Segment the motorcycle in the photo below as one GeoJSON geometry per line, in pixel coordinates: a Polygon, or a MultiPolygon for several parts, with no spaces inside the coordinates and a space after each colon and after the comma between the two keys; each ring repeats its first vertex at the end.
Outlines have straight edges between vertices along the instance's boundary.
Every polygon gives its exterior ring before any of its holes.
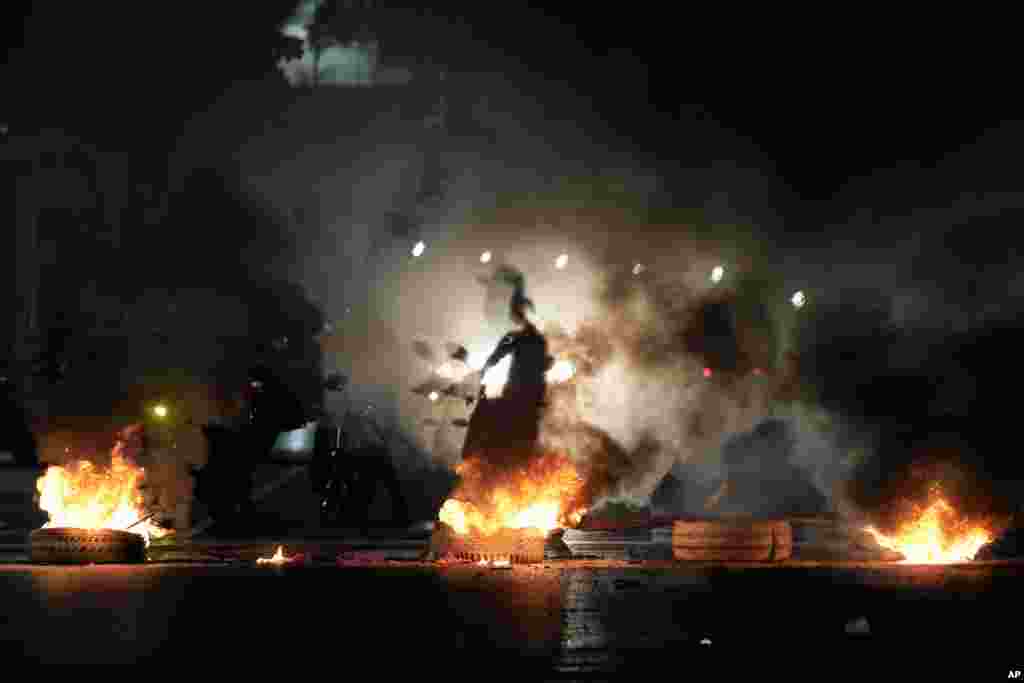
{"type": "MultiPolygon", "coordinates": [[[[201,468],[193,468],[192,475],[196,479],[195,498],[206,505],[213,519],[225,518],[252,504],[253,469],[257,462],[251,459],[252,441],[246,428],[236,429],[220,425],[208,424],[201,427],[209,446],[208,464],[201,468]]],[[[310,466],[315,490],[321,503],[327,501],[326,508],[332,510],[340,506],[347,494],[344,477],[340,477],[339,455],[341,447],[340,430],[321,423],[317,427],[310,466]]],[[[323,384],[324,390],[330,392],[342,391],[348,381],[340,374],[331,374],[323,384]]],[[[300,461],[276,459],[267,454],[259,463],[285,465],[293,465],[300,461]]],[[[310,414],[307,422],[322,421],[323,414],[310,414]]]]}

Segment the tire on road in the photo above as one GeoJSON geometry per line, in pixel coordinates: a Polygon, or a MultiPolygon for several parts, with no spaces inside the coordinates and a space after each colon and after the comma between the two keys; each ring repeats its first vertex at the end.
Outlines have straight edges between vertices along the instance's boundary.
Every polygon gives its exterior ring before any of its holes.
{"type": "Polygon", "coordinates": [[[126,531],[107,529],[94,530],[73,528],[48,528],[35,530],[30,535],[30,558],[32,562],[54,564],[133,563],[145,562],[145,540],[141,535],[126,531]]]}
{"type": "Polygon", "coordinates": [[[513,529],[505,529],[492,536],[466,535],[455,534],[447,525],[437,524],[431,544],[432,550],[437,557],[447,556],[457,559],[471,561],[509,559],[512,564],[532,564],[544,562],[545,536],[513,529]]]}
{"type": "Polygon", "coordinates": [[[792,529],[788,522],[780,520],[710,520],[706,521],[674,521],[672,532],[672,550],[674,559],[681,561],[761,562],[787,560],[792,556],[793,544],[792,529]]]}

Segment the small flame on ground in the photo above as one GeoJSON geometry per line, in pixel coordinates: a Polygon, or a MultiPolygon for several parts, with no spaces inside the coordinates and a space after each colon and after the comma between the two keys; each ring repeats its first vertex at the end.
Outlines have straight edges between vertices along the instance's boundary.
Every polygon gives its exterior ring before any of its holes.
{"type": "Polygon", "coordinates": [[[256,563],[260,565],[265,564],[281,565],[290,562],[293,558],[285,556],[283,550],[283,546],[278,546],[274,555],[270,558],[258,558],[256,563]]]}
{"type": "Polygon", "coordinates": [[[982,547],[992,541],[993,535],[984,525],[971,523],[960,517],[946,499],[938,497],[925,508],[917,513],[914,518],[903,524],[897,532],[887,535],[870,526],[865,528],[882,547],[904,555],[903,564],[944,564],[971,561],[982,547]]]}

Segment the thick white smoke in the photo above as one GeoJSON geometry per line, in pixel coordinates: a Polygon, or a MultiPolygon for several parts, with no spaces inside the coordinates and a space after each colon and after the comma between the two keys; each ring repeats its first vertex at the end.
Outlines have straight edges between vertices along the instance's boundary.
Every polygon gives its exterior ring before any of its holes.
{"type": "Polygon", "coordinates": [[[242,144],[235,155],[252,192],[292,216],[302,206],[302,230],[313,230],[308,256],[296,265],[315,301],[322,302],[334,329],[323,341],[326,369],[346,372],[353,380],[347,397],[330,397],[330,409],[341,412],[354,402],[374,402],[379,417],[412,445],[406,463],[456,464],[466,429],[453,423],[469,418],[470,408],[461,398],[414,393],[446,362],[451,345],[463,345],[478,363],[509,329],[508,304],[511,288],[493,276],[505,264],[522,272],[538,319],[557,355],[566,344],[595,359],[578,388],[592,400],[574,407],[577,417],[612,440],[618,450],[613,489],[642,499],[675,463],[701,462],[714,471],[722,442],[734,431],[747,429],[765,414],[765,388],[749,375],[750,366],[704,378],[705,352],[691,348],[688,336],[698,336],[702,306],[721,298],[737,298],[737,317],[747,319],[746,300],[763,300],[773,315],[739,344],[768,368],[776,365],[782,319],[775,311],[790,312],[787,293],[774,284],[759,240],[735,226],[743,195],[763,195],[762,176],[725,169],[687,171],[685,192],[676,187],[670,198],[660,172],[595,141],[615,139],[586,116],[586,103],[569,101],[563,89],[544,84],[504,84],[499,77],[464,81],[488,106],[468,108],[465,132],[436,139],[437,133],[401,113],[410,94],[395,92],[395,111],[381,111],[357,98],[336,103],[330,93],[291,103],[277,116],[283,126],[242,144]],[[395,208],[407,207],[435,164],[444,169],[445,192],[435,209],[408,215],[417,222],[407,230],[394,224],[395,208]],[[411,248],[421,240],[425,249],[416,257],[411,248]],[[725,274],[716,283],[711,277],[721,265],[725,274]]]}

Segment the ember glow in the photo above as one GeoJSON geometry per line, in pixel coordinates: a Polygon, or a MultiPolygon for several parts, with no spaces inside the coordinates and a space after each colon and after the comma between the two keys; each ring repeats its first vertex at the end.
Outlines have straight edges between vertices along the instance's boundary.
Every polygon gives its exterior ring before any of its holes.
{"type": "Polygon", "coordinates": [[[37,482],[37,490],[40,496],[39,507],[49,515],[50,520],[43,528],[65,528],[129,530],[143,536],[148,546],[151,537],[159,538],[171,533],[147,521],[136,524],[147,514],[143,506],[143,497],[139,488],[144,476],[144,469],[134,465],[122,455],[123,446],[120,442],[113,450],[109,469],[100,467],[86,460],[79,460],[76,464],[67,466],[50,466],[37,482]]]}
{"type": "Polygon", "coordinates": [[[897,531],[890,535],[883,534],[872,526],[866,528],[882,547],[901,553],[905,558],[901,564],[944,564],[971,561],[982,547],[993,540],[993,532],[984,525],[971,522],[961,517],[945,498],[937,495],[928,506],[917,511],[913,518],[904,523],[897,531]]]}
{"type": "Polygon", "coordinates": [[[447,500],[441,508],[439,519],[460,534],[494,535],[503,529],[528,529],[542,535],[562,526],[578,524],[586,510],[571,503],[577,498],[583,484],[575,466],[567,457],[549,454],[530,462],[526,468],[499,476],[477,461],[466,460],[456,469],[463,481],[453,498],[447,500]]]}

